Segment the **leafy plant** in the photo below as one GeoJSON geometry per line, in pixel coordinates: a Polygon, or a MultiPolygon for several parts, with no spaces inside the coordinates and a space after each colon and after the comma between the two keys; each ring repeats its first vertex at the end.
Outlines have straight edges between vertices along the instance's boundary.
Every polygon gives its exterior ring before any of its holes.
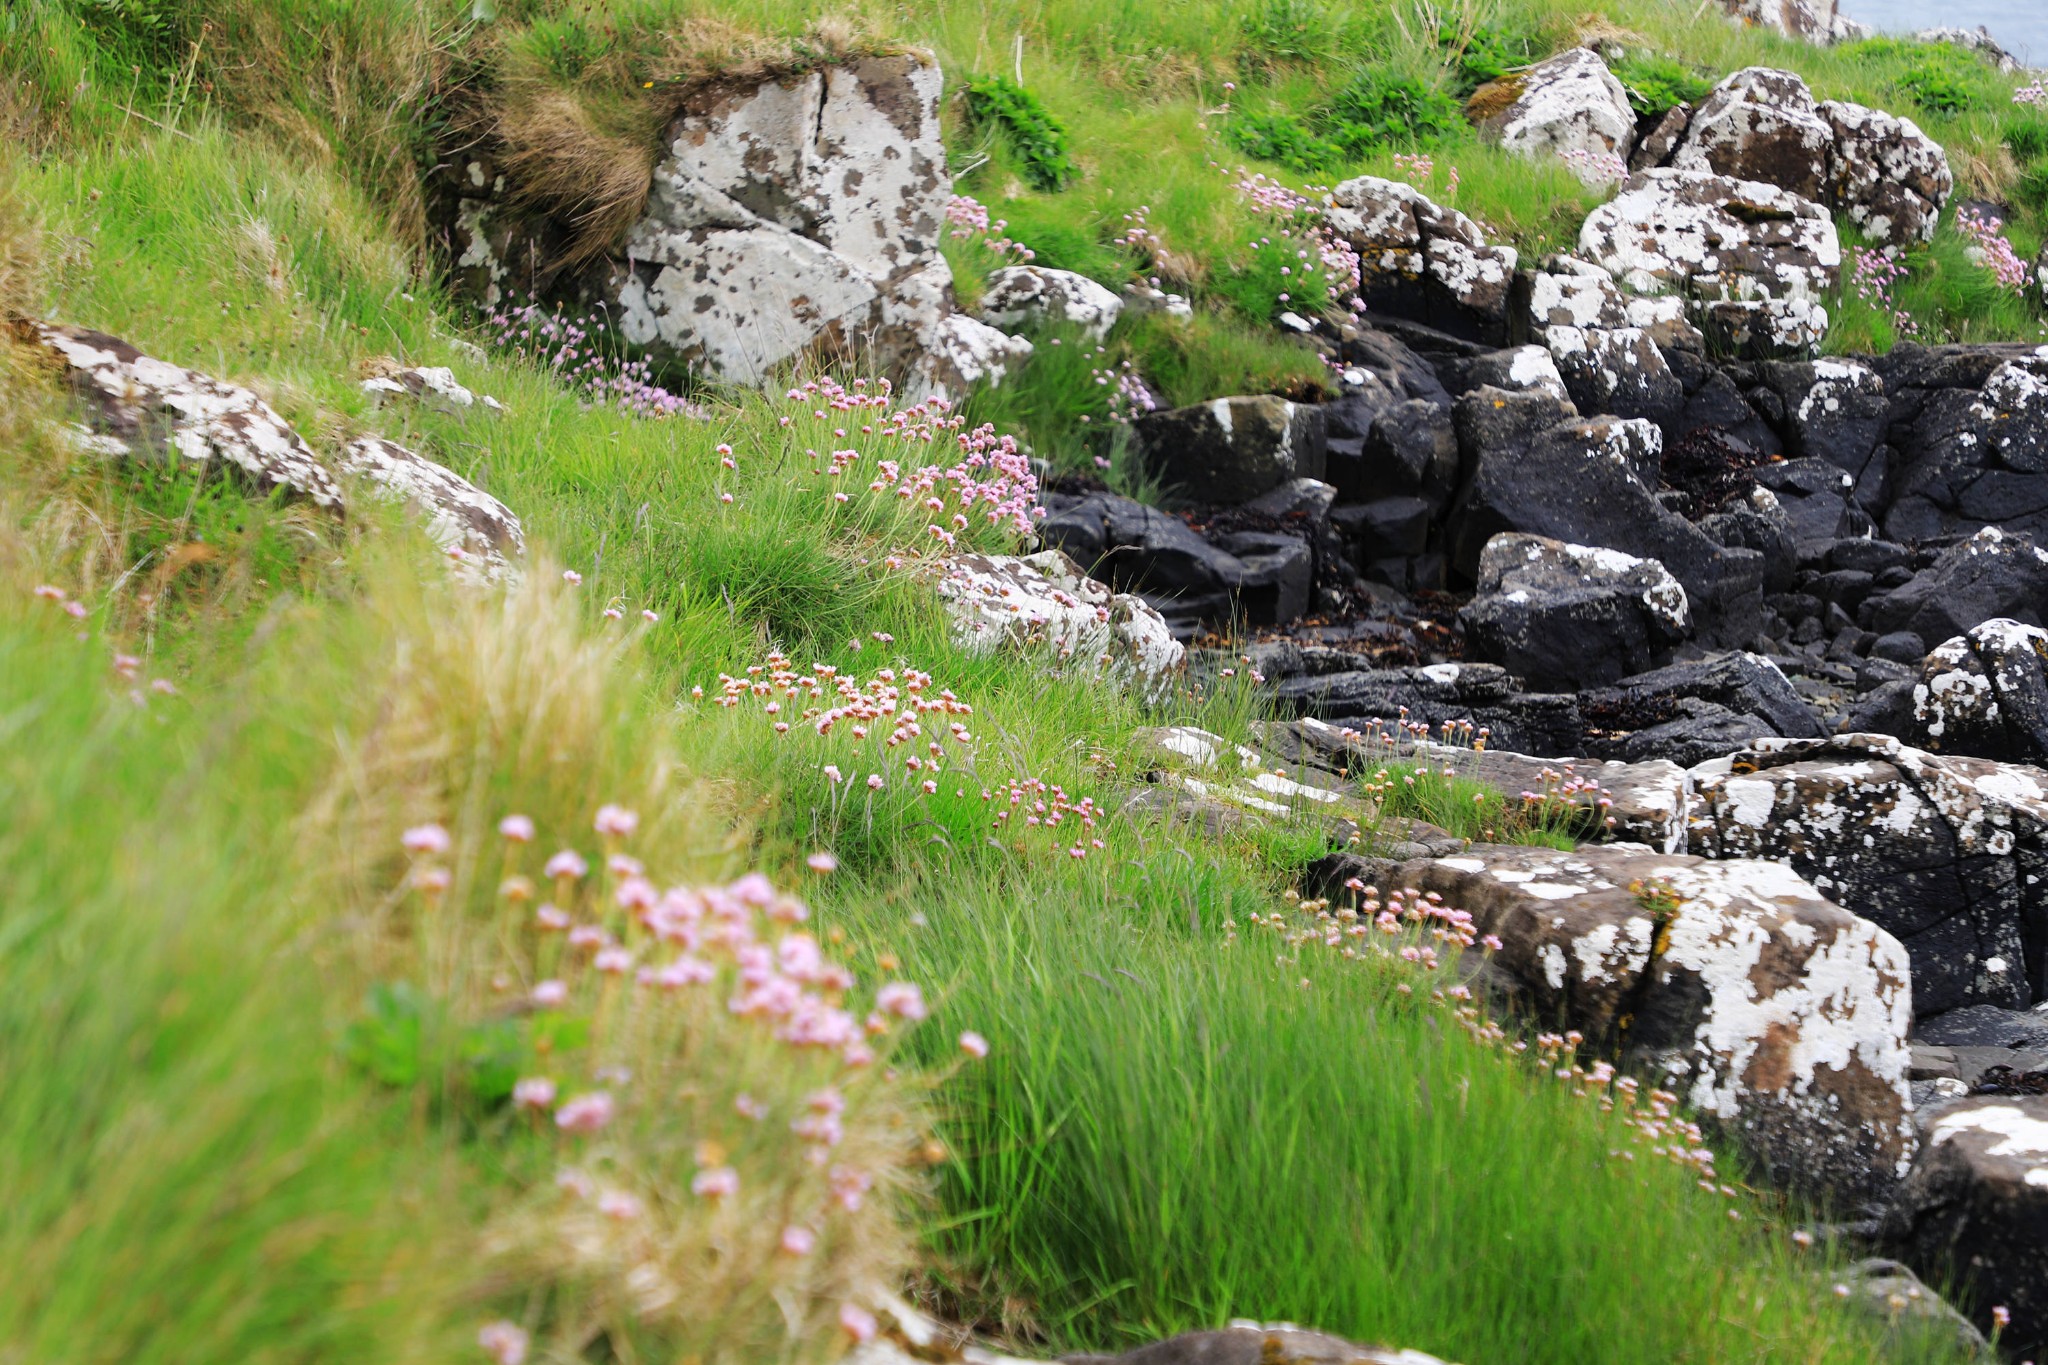
{"type": "Polygon", "coordinates": [[[1225,138],[1233,147],[1249,156],[1275,163],[1304,174],[1320,174],[1336,170],[1348,159],[1346,149],[1333,140],[1318,135],[1301,116],[1290,113],[1234,113],[1225,127],[1225,138]]]}
{"type": "Polygon", "coordinates": [[[1008,77],[994,74],[968,78],[965,101],[972,121],[1001,131],[1023,162],[1025,178],[1038,190],[1050,192],[1062,190],[1078,178],[1080,170],[1069,154],[1069,133],[1036,96],[1008,77]]]}
{"type": "Polygon", "coordinates": [[[1383,144],[1441,141],[1464,134],[1468,129],[1458,99],[1415,78],[1366,69],[1338,92],[1321,116],[1328,136],[1352,155],[1361,155],[1383,144]]]}
{"type": "Polygon", "coordinates": [[[1852,44],[1843,50],[1853,57],[1890,69],[1889,83],[1926,110],[1953,115],[1988,106],[1992,100],[1988,69],[1972,55],[1949,45],[1881,37],[1852,44]]]}
{"type": "Polygon", "coordinates": [[[1528,64],[1532,57],[1530,41],[1495,28],[1480,26],[1464,34],[1457,26],[1446,24],[1439,27],[1438,44],[1446,53],[1455,88],[1462,95],[1468,95],[1481,86],[1505,76],[1515,69],[1528,64]]]}
{"type": "Polygon", "coordinates": [[[1712,89],[1712,82],[1684,63],[1670,57],[1656,54],[1631,54],[1612,69],[1626,90],[1631,105],[1639,115],[1659,115],[1679,105],[1697,103],[1712,89]]]}

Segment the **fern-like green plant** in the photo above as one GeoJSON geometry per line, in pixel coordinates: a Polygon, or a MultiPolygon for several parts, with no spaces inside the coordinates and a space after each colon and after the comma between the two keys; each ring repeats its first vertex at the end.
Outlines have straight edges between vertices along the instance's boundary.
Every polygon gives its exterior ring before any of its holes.
{"type": "Polygon", "coordinates": [[[1024,178],[1036,189],[1053,193],[1067,187],[1081,174],[1069,151],[1069,137],[1064,127],[1034,94],[1009,78],[994,74],[970,77],[965,90],[969,118],[977,124],[1000,131],[1023,163],[1024,178]]]}

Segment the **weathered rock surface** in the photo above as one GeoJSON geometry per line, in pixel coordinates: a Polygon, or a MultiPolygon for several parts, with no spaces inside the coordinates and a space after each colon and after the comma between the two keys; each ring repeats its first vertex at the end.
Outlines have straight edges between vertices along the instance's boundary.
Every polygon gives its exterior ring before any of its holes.
{"type": "Polygon", "coordinates": [[[91,430],[101,447],[133,458],[217,463],[252,490],[298,496],[336,514],[344,511],[345,493],[337,475],[360,480],[373,496],[398,500],[420,511],[427,534],[473,577],[498,578],[525,549],[519,521],[503,504],[453,472],[393,442],[377,437],[356,438],[337,453],[331,470],[289,424],[253,392],[146,355],[122,340],[86,329],[43,323],[29,325],[36,340],[64,366],[72,386],[87,405],[91,430]]]}
{"type": "Polygon", "coordinates": [[[1680,170],[1709,173],[1739,181],[1773,184],[1803,199],[1818,202],[1824,196],[1835,133],[1828,121],[1820,115],[1806,83],[1794,73],[1766,68],[1746,68],[1723,79],[1694,111],[1686,134],[1674,150],[1671,165],[1680,170]]]}
{"type": "Polygon", "coordinates": [[[1329,721],[1359,724],[1379,719],[1390,729],[1402,718],[1433,729],[1463,721],[1488,730],[1499,745],[1526,753],[1568,753],[1577,746],[1582,728],[1575,696],[1517,692],[1506,669],[1486,664],[1440,664],[1406,668],[1353,670],[1284,679],[1273,688],[1276,702],[1284,710],[1329,721]]]}
{"type": "Polygon", "coordinates": [[[1580,46],[1546,60],[1519,75],[1520,93],[1513,103],[1481,124],[1509,151],[1534,158],[1564,157],[1577,175],[1589,184],[1605,184],[1621,178],[1607,167],[1622,167],[1635,136],[1636,119],[1625,87],[1615,78],[1597,53],[1580,46]]]}
{"type": "Polygon", "coordinates": [[[1928,753],[1883,735],[1840,735],[1821,740],[1768,740],[1691,770],[1694,789],[1688,848],[1707,857],[1769,858],[1785,862],[1832,899],[1897,936],[1912,956],[1915,1009],[1926,1016],[1975,1002],[2024,1007],[2042,991],[2043,950],[2048,950],[2048,899],[2039,883],[2048,867],[2048,774],[2033,768],[1928,753]]]}
{"type": "Polygon", "coordinates": [[[1123,298],[1094,280],[1075,272],[1032,266],[1013,266],[996,271],[989,279],[978,316],[981,321],[1001,329],[1011,329],[1029,324],[1070,323],[1097,339],[1107,334],[1125,308],[1123,298]]]}
{"type": "Polygon", "coordinates": [[[1423,323],[1457,336],[1496,341],[1504,336],[1508,298],[1518,260],[1514,247],[1490,245],[1475,222],[1455,210],[1441,207],[1405,183],[1364,175],[1336,186],[1324,220],[1361,257],[1361,294],[1369,308],[1423,323]]]}
{"type": "Polygon", "coordinates": [[[1867,36],[1870,30],[1844,12],[1841,0],[1720,0],[1721,9],[1736,21],[1822,45],[1867,36]]]}
{"type": "Polygon", "coordinates": [[[1324,472],[1324,423],[1321,409],[1269,395],[1217,399],[1188,407],[1145,414],[1133,426],[1146,468],[1171,491],[1190,501],[1211,504],[1244,503],[1296,478],[1321,478],[1324,472]]]}
{"type": "Polygon", "coordinates": [[[1942,640],[1965,633],[1982,622],[2005,617],[2027,625],[2042,626],[2048,605],[2048,553],[2028,537],[1988,528],[1944,552],[1933,565],[1897,588],[1871,599],[1871,627],[1881,632],[1911,631],[1925,640],[1942,640]]]}
{"type": "Polygon", "coordinates": [[[1998,617],[1942,643],[1926,656],[1913,695],[1914,741],[1931,750],[2048,767],[2048,631],[1998,617]]]}
{"type": "Polygon", "coordinates": [[[480,397],[459,382],[452,369],[444,366],[409,366],[387,363],[362,382],[361,387],[377,407],[396,400],[405,400],[445,413],[462,413],[480,405],[488,411],[501,411],[502,405],[489,396],[480,397]]]}
{"type": "Polygon", "coordinates": [[[1974,348],[1948,348],[1887,359],[1893,373],[1888,385],[1900,399],[1893,409],[1894,441],[1905,457],[1896,473],[1896,497],[1882,524],[1893,540],[1920,541],[1991,527],[2048,538],[2048,348],[1974,348]]]}
{"type": "Polygon", "coordinates": [[[1990,1359],[1993,1354],[1989,1343],[1973,1324],[1900,1262],[1882,1258],[1868,1258],[1843,1269],[1836,1282],[1848,1289],[1847,1302],[1870,1320],[1886,1325],[1889,1349],[1895,1354],[1930,1338],[1938,1342],[1946,1339],[1964,1359],[1990,1359]]]}
{"type": "Polygon", "coordinates": [[[1828,198],[1870,238],[1884,244],[1906,245],[1933,240],[1942,210],[1953,191],[1955,181],[1944,150],[1911,120],[1851,103],[1830,101],[1817,107],[1836,135],[1830,163],[1828,198]]]}
{"type": "Polygon", "coordinates": [[[1114,1356],[1082,1355],[1062,1357],[1063,1365],[1444,1365],[1438,1358],[1413,1350],[1364,1346],[1289,1325],[1266,1326],[1253,1323],[1234,1323],[1226,1330],[1189,1333],[1114,1356]]]}
{"type": "Polygon", "coordinates": [[[1499,664],[1540,691],[1575,691],[1644,671],[1690,634],[1691,616],[1684,588],[1656,561],[1532,535],[1508,533],[1492,538],[1480,557],[1476,598],[1460,612],[1469,654],[1477,660],[1499,664]]]}
{"type": "Polygon", "coordinates": [[[1989,1327],[1989,1307],[2008,1308],[2012,1318],[1999,1343],[2016,1358],[2028,1358],[2048,1348],[2048,1096],[1970,1098],[1945,1107],[1933,1118],[1921,1154],[1883,1222],[1884,1240],[1900,1258],[1932,1278],[1959,1271],[1973,1288],[1978,1324],[1989,1327]]]}
{"type": "Polygon", "coordinates": [[[1694,319],[1711,340],[1752,355],[1809,354],[1826,330],[1827,314],[1821,300],[1837,281],[1841,262],[1839,239],[1831,217],[1818,203],[1772,184],[1720,176],[1705,170],[1660,168],[1633,175],[1615,199],[1593,211],[1582,228],[1578,253],[1608,270],[1625,289],[1638,294],[1674,293],[1686,298],[1694,319]]]}
{"type": "Polygon", "coordinates": [[[1059,664],[1093,668],[1152,702],[1169,695],[1178,680],[1186,653],[1158,612],[1138,597],[1116,592],[1090,576],[1062,551],[1050,550],[1027,556],[959,554],[946,560],[935,585],[958,640],[969,650],[983,652],[1003,647],[1049,652],[1059,664]]]}
{"type": "Polygon", "coordinates": [[[1623,847],[1556,850],[1484,845],[1455,856],[1404,864],[1397,884],[1439,893],[1504,943],[1493,959],[1525,988],[1536,1016],[1664,1071],[1690,1104],[1728,1129],[1778,1181],[1847,1196],[1879,1195],[1906,1174],[1914,1148],[1907,1077],[1912,991],[1906,952],[1890,934],[1830,902],[1783,864],[1746,860],[1714,861],[1623,847]],[[1655,887],[1677,901],[1676,913],[1667,913],[1634,887],[1655,887]]]}

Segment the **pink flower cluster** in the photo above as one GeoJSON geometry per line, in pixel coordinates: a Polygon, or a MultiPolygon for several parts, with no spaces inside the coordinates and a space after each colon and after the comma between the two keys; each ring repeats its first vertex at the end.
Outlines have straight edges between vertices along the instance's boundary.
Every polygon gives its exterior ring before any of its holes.
{"type": "MultiPolygon", "coordinates": [[[[970,430],[945,400],[937,397],[897,410],[886,379],[871,387],[863,378],[848,386],[826,377],[786,391],[785,400],[806,412],[813,427],[829,426],[831,441],[850,441],[854,432],[908,448],[906,458],[877,458],[865,492],[921,509],[930,518],[926,529],[930,539],[950,549],[976,514],[991,525],[1006,525],[1015,535],[1027,535],[1044,512],[1037,506],[1038,480],[1013,436],[998,433],[991,423],[970,430]],[[926,461],[921,449],[949,436],[959,459],[949,466],[926,461]]],[[[806,447],[810,459],[828,463],[818,471],[837,481],[852,473],[869,457],[860,448],[849,445],[821,452],[806,447]]],[[[835,504],[849,503],[855,494],[836,486],[830,492],[835,504]]],[[[785,415],[781,425],[789,428],[802,419],[785,415]]]]}
{"type": "MultiPolygon", "coordinates": [[[[1432,156],[1425,153],[1397,153],[1392,156],[1396,172],[1409,184],[1420,187],[1430,184],[1435,178],[1436,164],[1432,156]]],[[[1444,195],[1448,199],[1454,199],[1461,182],[1461,171],[1455,164],[1450,167],[1444,195]]]]}
{"type": "MultiPolygon", "coordinates": [[[[1158,401],[1136,370],[1132,361],[1127,359],[1115,366],[1105,365],[1091,369],[1091,379],[1096,386],[1108,388],[1107,400],[1110,420],[1127,424],[1139,415],[1157,410],[1158,401]]],[[[1098,348],[1098,354],[1104,353],[1104,348],[1098,348]]]]}
{"type": "Polygon", "coordinates": [[[2028,85],[2016,89],[2011,99],[2014,104],[2033,106],[2048,106],[2048,78],[2037,78],[2028,85]]]}
{"type": "MultiPolygon", "coordinates": [[[[127,694],[130,701],[138,706],[146,706],[151,696],[176,696],[179,690],[169,679],[160,677],[149,680],[146,691],[140,684],[144,661],[141,657],[118,651],[113,655],[112,669],[122,683],[132,684],[127,694]]],[[[50,603],[73,621],[84,621],[91,613],[83,601],[73,598],[61,587],[46,583],[35,585],[31,594],[35,599],[50,603]]],[[[89,631],[79,630],[76,636],[81,642],[89,638],[89,631]]]]}
{"type": "Polygon", "coordinates": [[[595,404],[615,406],[628,415],[649,418],[680,416],[703,420],[710,415],[703,407],[652,382],[652,365],[646,360],[621,360],[605,343],[610,323],[597,316],[568,317],[558,304],[551,312],[532,303],[495,310],[488,317],[492,343],[547,369],[595,404]]]}
{"type": "MultiPolygon", "coordinates": [[[[1293,251],[1294,263],[1280,267],[1283,277],[1298,277],[1305,288],[1320,286],[1327,299],[1359,313],[1365,306],[1358,293],[1362,280],[1362,264],[1358,255],[1345,238],[1327,225],[1318,200],[1292,190],[1271,177],[1239,167],[1233,185],[1242,200],[1256,213],[1278,219],[1277,237],[1263,237],[1251,243],[1253,251],[1275,248],[1293,251]]],[[[1291,291],[1279,295],[1280,302],[1291,302],[1291,291]]]]}
{"type": "Polygon", "coordinates": [[[1035,258],[1035,253],[1022,244],[1003,235],[1007,227],[1006,220],[991,220],[988,209],[970,196],[954,195],[949,201],[945,215],[951,227],[951,236],[960,239],[980,239],[984,245],[998,256],[1011,256],[1026,264],[1035,258]]]}
{"type": "Polygon", "coordinates": [[[1966,207],[1958,211],[1956,222],[1958,229],[1973,240],[1972,256],[1977,263],[1992,271],[1999,284],[2006,289],[2017,291],[2024,289],[2028,279],[2029,269],[2000,230],[2000,224],[1982,215],[1973,208],[1966,207]]]}
{"type": "Polygon", "coordinates": [[[1009,829],[1013,834],[1027,830],[1057,831],[1064,823],[1073,829],[1071,835],[1057,835],[1054,842],[1066,844],[1066,855],[1077,862],[1106,847],[1095,832],[1104,811],[1091,797],[1074,798],[1057,785],[1034,778],[1013,779],[999,790],[982,789],[981,799],[993,807],[991,829],[998,831],[1009,829]]]}
{"type": "Polygon", "coordinates": [[[1899,339],[1918,335],[1917,323],[1910,314],[1897,303],[1895,287],[1909,276],[1909,269],[1902,260],[1879,248],[1856,248],[1853,252],[1851,282],[1858,298],[1886,316],[1899,339]]]}
{"type": "MultiPolygon", "coordinates": [[[[1135,211],[1122,215],[1126,227],[1113,241],[1113,245],[1134,251],[1146,265],[1155,265],[1166,253],[1166,246],[1163,240],[1149,224],[1150,205],[1141,205],[1135,211]]],[[[1158,283],[1155,279],[1150,282],[1157,288],[1158,283]]]]}
{"type": "Polygon", "coordinates": [[[1560,154],[1563,163],[1582,179],[1594,184],[1618,184],[1628,179],[1629,167],[1626,158],[1613,151],[1595,151],[1583,148],[1570,148],[1560,154]]]}

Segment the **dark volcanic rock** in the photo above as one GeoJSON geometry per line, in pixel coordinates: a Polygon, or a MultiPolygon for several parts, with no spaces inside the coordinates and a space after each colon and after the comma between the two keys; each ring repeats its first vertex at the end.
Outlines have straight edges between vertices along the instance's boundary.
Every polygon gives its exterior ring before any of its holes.
{"type": "Polygon", "coordinates": [[[1895,590],[1870,600],[1870,627],[1881,634],[1908,629],[1927,640],[1946,640],[1993,618],[2006,618],[2041,627],[2048,604],[2048,554],[2030,538],[1989,528],[1942,553],[1935,564],[1895,590]]]}
{"type": "Polygon", "coordinates": [[[1280,706],[1295,713],[1356,725],[1378,719],[1391,729],[1401,717],[1434,729],[1464,721],[1490,730],[1492,744],[1526,754],[1557,755],[1576,752],[1583,732],[1575,696],[1517,692],[1504,668],[1485,664],[1443,664],[1396,669],[1362,670],[1284,680],[1273,690],[1280,706]]]}
{"type": "Polygon", "coordinates": [[[1990,620],[1936,647],[1924,659],[1914,697],[1914,729],[1908,737],[1929,750],[2048,766],[2048,632],[2003,618],[1990,620]]]}
{"type": "Polygon", "coordinates": [[[1600,725],[1604,719],[1656,713],[1659,702],[1690,699],[1713,704],[1730,712],[1756,718],[1765,726],[1753,734],[1790,738],[1821,738],[1826,733],[1818,717],[1775,664],[1753,653],[1735,652],[1700,661],[1684,662],[1634,676],[1582,697],[1582,709],[1591,725],[1600,725]]]}
{"type": "Polygon", "coordinates": [[[1656,561],[1529,535],[1507,534],[1490,540],[1480,559],[1477,596],[1459,615],[1472,657],[1500,664],[1538,691],[1569,691],[1614,680],[1647,667],[1687,636],[1691,622],[1684,588],[1656,561]]]}
{"type": "Polygon", "coordinates": [[[1147,470],[1176,495],[1194,502],[1216,505],[1243,503],[1295,478],[1322,478],[1325,464],[1324,420],[1321,408],[1267,395],[1218,399],[1184,408],[1142,415],[1133,428],[1147,470]]]}

